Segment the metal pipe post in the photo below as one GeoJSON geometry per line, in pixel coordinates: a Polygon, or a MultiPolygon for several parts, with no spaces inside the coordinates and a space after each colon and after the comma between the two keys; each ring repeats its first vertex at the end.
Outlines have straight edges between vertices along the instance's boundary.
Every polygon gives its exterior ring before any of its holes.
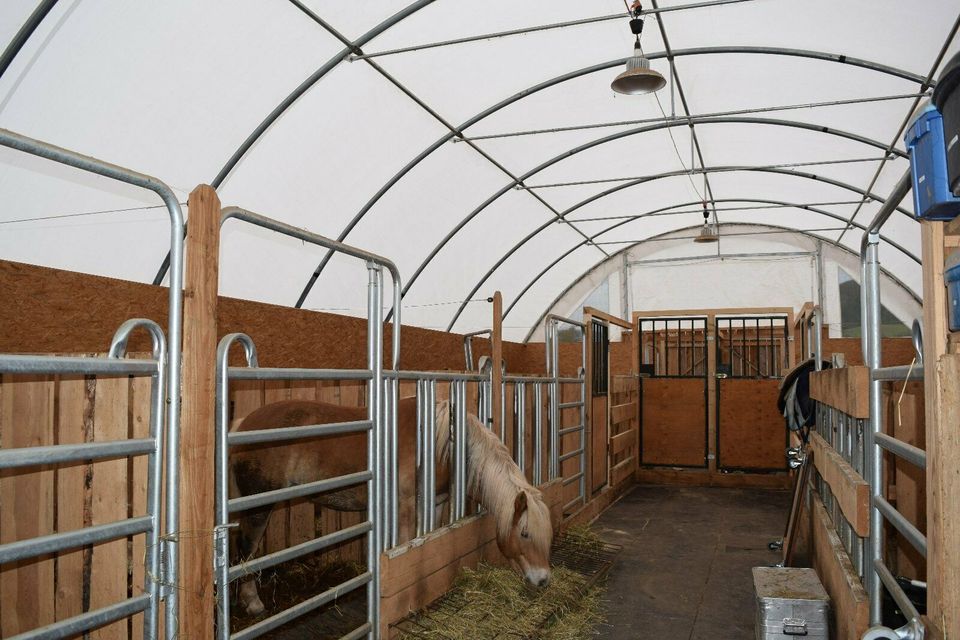
{"type": "Polygon", "coordinates": [[[379,638],[380,618],[380,554],[384,548],[383,508],[384,488],[383,484],[384,472],[384,424],[381,403],[381,392],[383,388],[382,346],[382,271],[378,265],[368,261],[368,353],[368,367],[373,373],[367,389],[368,401],[368,416],[373,425],[368,438],[368,466],[373,476],[368,482],[368,498],[367,517],[372,526],[368,535],[367,556],[367,571],[372,575],[367,587],[367,603],[371,628],[371,637],[375,640],[379,638]]]}
{"type": "Polygon", "coordinates": [[[535,382],[533,388],[533,471],[533,485],[539,487],[542,483],[543,457],[543,424],[542,420],[543,414],[542,382],[535,382]]]}
{"type": "Polygon", "coordinates": [[[866,542],[865,558],[867,567],[864,578],[865,586],[870,598],[870,616],[872,624],[880,624],[882,617],[882,585],[876,566],[883,561],[883,516],[877,506],[883,498],[883,452],[876,442],[875,434],[882,432],[882,382],[872,375],[872,371],[881,367],[881,310],[879,248],[880,237],[879,230],[911,188],[911,175],[909,170],[899,181],[868,227],[862,239],[860,251],[861,275],[862,324],[864,359],[871,372],[869,391],[870,420],[864,436],[866,475],[871,487],[870,535],[866,542]]]}

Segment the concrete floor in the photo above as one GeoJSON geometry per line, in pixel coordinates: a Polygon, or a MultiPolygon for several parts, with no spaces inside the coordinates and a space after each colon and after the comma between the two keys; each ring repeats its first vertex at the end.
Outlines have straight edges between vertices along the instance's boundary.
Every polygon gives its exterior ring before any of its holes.
{"type": "Polygon", "coordinates": [[[611,570],[607,585],[607,624],[601,627],[599,637],[610,640],[753,640],[755,607],[751,567],[772,565],[779,561],[779,553],[768,551],[767,542],[782,537],[792,495],[785,491],[689,487],[638,486],[602,515],[593,527],[606,541],[624,546],[622,553],[611,570]]]}

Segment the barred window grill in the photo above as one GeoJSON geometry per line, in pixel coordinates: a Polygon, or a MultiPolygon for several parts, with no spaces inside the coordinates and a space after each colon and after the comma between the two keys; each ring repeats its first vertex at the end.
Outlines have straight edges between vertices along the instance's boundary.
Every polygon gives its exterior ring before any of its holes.
{"type": "Polygon", "coordinates": [[[592,388],[594,396],[608,393],[609,375],[609,327],[604,323],[593,320],[592,325],[592,388]]]}
{"type": "Polygon", "coordinates": [[[683,318],[659,318],[641,319],[639,325],[639,353],[640,372],[656,377],[697,378],[707,376],[707,317],[685,317],[683,318]]]}
{"type": "Polygon", "coordinates": [[[716,331],[717,373],[733,378],[779,378],[786,372],[788,353],[788,331],[786,316],[739,316],[716,318],[716,331]]]}

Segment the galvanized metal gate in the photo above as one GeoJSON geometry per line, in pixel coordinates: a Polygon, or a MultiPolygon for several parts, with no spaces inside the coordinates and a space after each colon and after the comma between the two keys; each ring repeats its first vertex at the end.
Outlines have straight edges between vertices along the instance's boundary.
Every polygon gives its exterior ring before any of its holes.
{"type": "Polygon", "coordinates": [[[639,318],[638,335],[640,386],[640,464],[647,466],[660,466],[706,468],[708,451],[708,378],[707,317],[702,316],[683,317],[639,318]]]}
{"type": "MultiPolygon", "coordinates": [[[[17,447],[6,441],[0,453],[0,469],[26,473],[60,465],[146,458],[146,465],[132,464],[132,483],[145,486],[144,513],[137,513],[134,505],[128,518],[16,540],[0,545],[0,565],[34,560],[54,554],[145,536],[144,558],[131,558],[131,562],[142,563],[143,592],[69,617],[61,617],[37,629],[18,629],[16,639],[72,637],[142,613],[144,638],[157,638],[161,605],[165,605],[166,635],[173,637],[177,631],[177,570],[176,535],[178,528],[178,461],[180,361],[183,267],[183,215],[175,195],[161,180],[0,129],[0,145],[154,192],[163,200],[170,218],[170,283],[168,297],[168,337],[152,319],[131,319],[122,324],[114,335],[107,357],[0,355],[0,373],[15,376],[55,376],[84,376],[106,378],[150,378],[148,429],[145,437],[65,444],[45,444],[17,447]],[[125,357],[128,339],[135,330],[146,330],[152,338],[152,354],[149,358],[129,359],[125,357]],[[164,531],[161,536],[162,487],[165,483],[166,507],[164,531]],[[165,453],[166,468],[161,468],[165,453]]],[[[10,418],[27,422],[30,417],[13,413],[10,418]]],[[[83,589],[83,585],[60,585],[60,589],[83,589]]],[[[68,416],[63,419],[83,422],[83,416],[68,416]]]]}
{"type": "Polygon", "coordinates": [[[400,279],[395,265],[385,258],[241,209],[229,207],[222,212],[221,223],[233,218],[365,261],[368,272],[367,319],[367,369],[356,370],[280,368],[259,368],[254,342],[248,335],[237,333],[224,336],[218,345],[217,364],[215,564],[218,599],[217,616],[217,637],[223,640],[255,638],[355,590],[366,587],[367,621],[342,638],[379,637],[380,552],[396,543],[398,518],[397,485],[397,371],[400,354],[400,279]],[[233,380],[360,380],[366,382],[368,418],[357,421],[229,433],[229,386],[233,380]],[[229,448],[243,444],[292,443],[319,436],[367,432],[367,469],[355,473],[241,497],[229,497],[229,448]],[[228,531],[232,514],[361,484],[367,487],[367,518],[365,522],[253,559],[231,565],[228,531]],[[367,563],[364,572],[233,634],[230,627],[230,584],[241,577],[358,537],[366,537],[367,563]],[[394,292],[393,377],[388,378],[383,370],[383,267],[391,272],[394,292]],[[247,367],[230,367],[227,362],[231,346],[237,342],[244,347],[247,367]]]}
{"type": "Polygon", "coordinates": [[[547,372],[550,379],[548,390],[550,437],[549,479],[560,478],[565,489],[576,482],[577,490],[575,494],[564,493],[565,498],[569,497],[563,507],[564,514],[572,513],[578,505],[586,504],[587,447],[585,426],[586,414],[585,410],[586,394],[585,381],[586,347],[584,336],[584,323],[552,314],[545,318],[545,343],[547,372]],[[560,375],[560,324],[565,324],[579,329],[580,355],[580,364],[576,377],[560,375]],[[578,422],[569,424],[571,415],[578,415],[578,422]],[[563,401],[566,394],[572,395],[578,399],[563,401]],[[576,466],[566,464],[568,460],[575,461],[576,466]]]}
{"type": "Polygon", "coordinates": [[[716,377],[716,422],[717,426],[716,447],[718,469],[730,471],[780,471],[787,469],[784,451],[788,444],[788,433],[776,406],[779,383],[789,364],[789,330],[787,317],[783,315],[717,317],[715,323],[716,377]]]}

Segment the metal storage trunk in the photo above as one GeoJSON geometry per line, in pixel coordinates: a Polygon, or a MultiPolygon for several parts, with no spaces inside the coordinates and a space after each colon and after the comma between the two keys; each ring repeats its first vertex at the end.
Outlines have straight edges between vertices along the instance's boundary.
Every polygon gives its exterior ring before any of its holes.
{"type": "Polygon", "coordinates": [[[828,640],[830,636],[829,625],[829,598],[813,569],[800,568],[756,567],[752,569],[757,602],[756,625],[756,640],[796,640],[801,637],[807,640],[828,640]]]}

